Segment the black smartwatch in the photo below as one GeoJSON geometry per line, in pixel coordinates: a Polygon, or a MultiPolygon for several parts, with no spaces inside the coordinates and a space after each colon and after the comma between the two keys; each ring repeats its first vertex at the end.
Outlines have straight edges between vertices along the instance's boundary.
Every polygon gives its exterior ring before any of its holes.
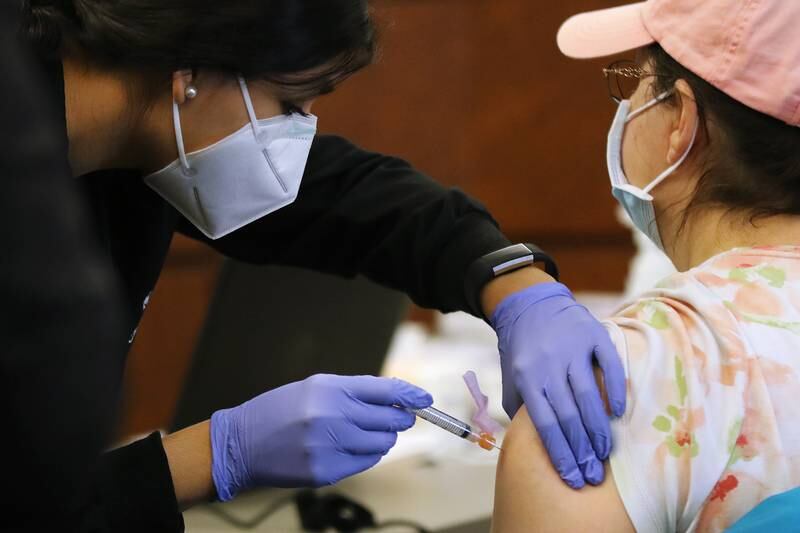
{"type": "Polygon", "coordinates": [[[557,280],[559,279],[558,267],[552,258],[538,247],[532,244],[516,244],[488,254],[474,261],[467,270],[465,281],[466,298],[472,312],[477,316],[486,318],[483,311],[481,301],[481,293],[487,283],[500,276],[537,263],[543,263],[545,272],[557,280]]]}

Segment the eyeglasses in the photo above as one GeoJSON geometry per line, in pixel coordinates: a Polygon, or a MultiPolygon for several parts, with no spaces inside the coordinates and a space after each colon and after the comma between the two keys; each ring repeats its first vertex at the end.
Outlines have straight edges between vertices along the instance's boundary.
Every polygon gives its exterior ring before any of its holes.
{"type": "Polygon", "coordinates": [[[603,73],[606,78],[610,97],[614,102],[619,103],[624,100],[630,99],[643,78],[657,75],[646,71],[638,66],[636,62],[628,60],[621,60],[613,63],[603,69],[603,73]]]}

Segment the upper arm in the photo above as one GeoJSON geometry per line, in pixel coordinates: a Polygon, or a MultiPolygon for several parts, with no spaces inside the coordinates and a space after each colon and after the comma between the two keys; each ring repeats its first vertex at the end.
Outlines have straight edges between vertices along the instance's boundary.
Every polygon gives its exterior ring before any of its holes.
{"type": "Polygon", "coordinates": [[[617,491],[610,469],[606,469],[607,474],[605,482],[596,487],[589,486],[579,491],[569,488],[554,469],[524,406],[516,415],[504,441],[497,472],[497,477],[493,526],[493,533],[512,533],[576,531],[617,532],[622,533],[635,531],[617,491]]]}

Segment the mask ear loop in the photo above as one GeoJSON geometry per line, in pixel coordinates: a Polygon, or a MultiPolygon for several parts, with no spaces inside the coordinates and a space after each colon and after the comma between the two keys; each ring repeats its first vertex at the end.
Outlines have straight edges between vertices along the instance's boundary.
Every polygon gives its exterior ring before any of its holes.
{"type": "Polygon", "coordinates": [[[257,137],[259,130],[258,121],[246,82],[242,76],[238,76],[238,79],[245,104],[247,109],[254,135],[257,137]]]}
{"type": "MultiPolygon", "coordinates": [[[[193,170],[187,158],[180,117],[180,112],[178,103],[173,101],[173,121],[179,158],[184,175],[190,176],[193,170]]],[[[250,120],[254,135],[258,135],[258,122],[249,92],[245,80],[240,75],[238,79],[250,120]]]]}
{"type": "Polygon", "coordinates": [[[174,128],[179,156],[183,172],[187,176],[192,176],[192,168],[186,155],[184,141],[181,124],[179,106],[177,102],[173,102],[173,114],[174,128]]]}
{"type": "Polygon", "coordinates": [[[695,143],[699,127],[699,118],[696,120],[691,140],[687,149],[681,157],[672,165],[663,172],[642,190],[647,194],[650,194],[651,191],[668,177],[683,164],[688,157],[695,143]]]}
{"type": "Polygon", "coordinates": [[[639,108],[634,111],[630,112],[626,119],[626,123],[631,121],[635,117],[649,109],[659,104],[668,98],[674,93],[674,89],[663,92],[639,108]]]}

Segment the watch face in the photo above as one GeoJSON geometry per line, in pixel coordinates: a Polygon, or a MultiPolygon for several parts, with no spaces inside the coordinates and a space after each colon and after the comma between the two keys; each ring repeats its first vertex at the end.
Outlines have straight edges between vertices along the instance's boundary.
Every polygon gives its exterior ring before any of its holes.
{"type": "Polygon", "coordinates": [[[532,265],[534,262],[534,256],[529,250],[526,255],[507,260],[497,266],[493,267],[494,275],[498,276],[532,265]]]}

